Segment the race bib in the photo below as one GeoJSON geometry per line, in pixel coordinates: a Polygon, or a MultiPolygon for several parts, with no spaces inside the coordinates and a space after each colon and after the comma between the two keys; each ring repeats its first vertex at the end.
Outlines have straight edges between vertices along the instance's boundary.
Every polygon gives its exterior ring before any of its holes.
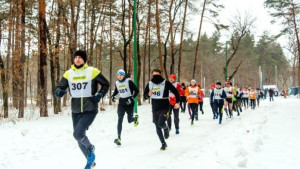
{"type": "Polygon", "coordinates": [[[152,91],[152,99],[159,99],[163,98],[163,94],[165,89],[165,79],[162,83],[158,84],[154,84],[154,83],[150,81],[149,84],[149,90],[152,91]]]}
{"type": "Polygon", "coordinates": [[[91,90],[92,82],[92,72],[93,68],[91,67],[89,67],[81,71],[75,71],[72,69],[69,70],[69,76],[68,81],[69,85],[70,93],[73,98],[90,97],[92,96],[92,88],[91,90]]]}
{"type": "Polygon", "coordinates": [[[198,95],[198,87],[193,88],[189,87],[189,97],[194,98],[196,98],[198,95]]]}
{"type": "Polygon", "coordinates": [[[117,81],[116,84],[120,97],[121,98],[127,98],[131,96],[132,96],[129,86],[129,80],[131,79],[127,78],[124,82],[121,82],[117,81]]]}

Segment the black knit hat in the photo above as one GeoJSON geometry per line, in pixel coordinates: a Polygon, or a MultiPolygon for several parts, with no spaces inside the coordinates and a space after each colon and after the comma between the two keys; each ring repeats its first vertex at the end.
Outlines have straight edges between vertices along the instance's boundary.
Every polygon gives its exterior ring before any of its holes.
{"type": "Polygon", "coordinates": [[[75,58],[75,56],[79,56],[84,60],[85,64],[87,59],[86,52],[82,50],[78,50],[75,52],[73,57],[75,58]]]}
{"type": "Polygon", "coordinates": [[[216,85],[221,85],[221,82],[217,82],[216,85]]]}

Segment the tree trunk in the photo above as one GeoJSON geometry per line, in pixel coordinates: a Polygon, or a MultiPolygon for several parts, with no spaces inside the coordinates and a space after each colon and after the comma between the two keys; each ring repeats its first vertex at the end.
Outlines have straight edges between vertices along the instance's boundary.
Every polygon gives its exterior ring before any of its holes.
{"type": "Polygon", "coordinates": [[[200,24],[199,28],[197,41],[196,45],[196,49],[194,59],[194,65],[192,78],[194,79],[195,77],[197,62],[198,55],[199,51],[200,42],[201,32],[203,20],[205,10],[206,2],[208,0],[204,0],[202,11],[201,17],[200,20],[200,24]]]}
{"type": "MultiPolygon", "coordinates": [[[[151,79],[151,69],[150,71],[151,67],[151,61],[150,63],[151,57],[151,51],[150,53],[151,49],[151,30],[150,23],[151,25],[151,20],[149,21],[148,34],[149,34],[148,37],[149,38],[148,43],[148,81],[152,80],[151,79]]],[[[148,103],[150,104],[151,100],[152,99],[148,99],[148,103]]],[[[149,14],[150,12],[151,7],[149,9],[149,14]]],[[[151,6],[151,5],[150,3],[149,6],[151,6]]]]}
{"type": "Polygon", "coordinates": [[[175,45],[173,33],[173,24],[172,13],[172,9],[174,1],[175,0],[171,0],[171,4],[169,10],[169,18],[170,26],[169,30],[170,28],[171,44],[171,49],[170,53],[171,57],[170,74],[174,74],[174,62],[175,64],[174,55],[175,52],[174,51],[175,45]]]}
{"type": "Polygon", "coordinates": [[[125,13],[126,15],[125,8],[126,4],[125,2],[127,1],[123,0],[122,3],[122,20],[121,29],[121,33],[123,40],[123,67],[124,71],[128,73],[129,70],[127,68],[127,59],[128,55],[127,52],[127,48],[131,41],[133,36],[133,30],[131,30],[130,34],[127,36],[129,36],[127,40],[126,38],[125,21],[125,13]]]}
{"type": "Polygon", "coordinates": [[[19,0],[18,0],[16,4],[17,11],[15,12],[16,14],[16,21],[14,37],[15,37],[14,43],[15,43],[13,51],[12,66],[12,74],[13,80],[12,78],[13,90],[13,106],[14,108],[18,108],[19,106],[19,102],[18,98],[19,96],[18,81],[20,76],[19,72],[20,48],[20,44],[19,46],[20,36],[20,27],[19,29],[20,21],[20,7],[21,5],[19,0]]]}
{"type": "Polygon", "coordinates": [[[87,13],[88,9],[88,4],[87,0],[84,1],[84,7],[85,5],[84,10],[84,14],[83,18],[84,16],[84,22],[83,20],[84,24],[84,36],[83,34],[84,38],[84,50],[87,51],[87,43],[88,45],[87,38],[87,34],[88,36],[87,29],[87,17],[88,11],[87,13]]]}
{"type": "MultiPolygon", "coordinates": [[[[10,66],[11,54],[12,53],[11,50],[12,40],[13,24],[14,13],[13,9],[14,9],[13,1],[10,1],[10,10],[8,18],[9,18],[8,21],[8,39],[7,50],[6,63],[6,67],[8,70],[10,66]]],[[[6,80],[8,84],[7,87],[9,87],[10,79],[11,75],[10,77],[12,71],[7,71],[6,76],[6,80]]]]}
{"type": "MultiPolygon", "coordinates": [[[[103,43],[103,37],[104,31],[101,31],[100,38],[99,50],[98,63],[99,70],[102,72],[102,57],[103,43]]],[[[104,28],[103,24],[102,27],[103,28],[104,28]]]]}
{"type": "MultiPolygon", "coordinates": [[[[109,29],[110,43],[110,47],[109,51],[110,55],[110,72],[109,70],[110,74],[110,82],[112,82],[112,58],[113,60],[112,51],[113,44],[112,37],[112,1],[110,4],[110,16],[109,23],[110,25],[109,29]]],[[[109,105],[112,105],[111,97],[112,93],[111,90],[112,92],[111,85],[113,83],[110,83],[109,96],[109,105]]],[[[125,53],[124,54],[125,56],[125,53]]]]}
{"type": "Polygon", "coordinates": [[[180,43],[179,55],[178,62],[178,81],[180,81],[181,73],[181,63],[182,53],[183,43],[183,39],[185,27],[186,14],[187,12],[188,0],[186,0],[184,12],[184,14],[182,26],[181,32],[180,43]]]}
{"type": "MultiPolygon", "coordinates": [[[[8,96],[7,87],[7,83],[5,75],[8,72],[5,69],[4,63],[2,59],[2,57],[0,54],[0,72],[1,76],[2,92],[3,103],[4,113],[4,118],[8,118],[8,96]]],[[[2,24],[1,26],[2,20],[0,20],[0,52],[1,50],[2,34],[2,24]]]]}
{"type": "Polygon", "coordinates": [[[158,4],[159,4],[159,0],[155,0],[156,10],[155,19],[156,17],[156,22],[157,36],[158,46],[158,50],[160,61],[160,70],[162,71],[162,75],[164,74],[163,69],[163,61],[161,47],[162,47],[161,43],[160,28],[160,14],[158,4]]]}
{"type": "Polygon", "coordinates": [[[294,29],[295,33],[297,46],[298,54],[298,86],[300,86],[300,45],[299,34],[297,25],[296,20],[297,22],[296,15],[295,6],[293,6],[292,10],[293,10],[292,14],[293,20],[294,29]]]}
{"type": "Polygon", "coordinates": [[[89,54],[90,60],[89,64],[90,62],[94,67],[96,64],[97,63],[93,62],[93,52],[95,37],[97,35],[94,35],[94,29],[96,20],[95,7],[95,1],[93,0],[91,2],[92,7],[91,16],[90,31],[90,41],[89,54]]]}
{"type": "MultiPolygon", "coordinates": [[[[62,22],[61,13],[62,15],[63,9],[63,5],[62,0],[58,0],[57,2],[58,8],[57,19],[56,30],[56,34],[55,51],[54,59],[55,64],[56,74],[56,83],[57,85],[60,79],[60,65],[59,58],[60,44],[59,46],[61,34],[60,26],[62,22]]],[[[56,109],[55,112],[61,112],[61,98],[59,98],[55,97],[56,101],[57,99],[57,104],[55,108],[56,109]]]]}
{"type": "Polygon", "coordinates": [[[71,17],[70,34],[69,40],[70,46],[69,44],[70,56],[71,60],[73,63],[72,57],[76,50],[77,46],[77,36],[78,38],[77,27],[79,18],[80,6],[81,1],[69,0],[71,1],[70,6],[71,4],[71,17]],[[77,13],[75,13],[75,7],[77,7],[77,11],[77,13]],[[77,2],[77,6],[76,5],[75,2],[77,2]]]}
{"type": "MultiPolygon", "coordinates": [[[[141,62],[140,41],[140,25],[142,24],[139,20],[138,10],[139,8],[139,0],[137,3],[136,15],[137,31],[137,86],[138,90],[140,88],[140,84],[141,70],[141,62]]],[[[139,93],[138,96],[138,105],[141,105],[141,93],[139,93]]]]}
{"type": "Polygon", "coordinates": [[[5,77],[5,70],[4,63],[2,59],[2,56],[0,56],[0,68],[1,76],[2,92],[3,102],[4,114],[4,118],[8,118],[8,98],[7,85],[5,77]]]}
{"type": "Polygon", "coordinates": [[[46,25],[46,7],[45,0],[39,0],[39,37],[40,45],[39,43],[40,53],[40,67],[39,74],[40,78],[39,80],[40,82],[39,95],[41,99],[40,100],[40,116],[42,117],[46,117],[48,116],[47,107],[47,52],[46,25]]]}
{"type": "MultiPolygon", "coordinates": [[[[151,0],[148,0],[148,13],[147,20],[146,31],[145,36],[144,51],[143,67],[143,84],[142,88],[145,89],[146,83],[146,68],[147,48],[148,38],[148,34],[150,26],[150,22],[151,6],[151,0]]],[[[150,53],[150,50],[148,50],[148,53],[150,53]]],[[[150,65],[150,62],[147,63],[150,65]]]]}
{"type": "MultiPolygon", "coordinates": [[[[132,73],[133,68],[132,59],[133,61],[132,56],[132,43],[129,43],[128,56],[129,65],[128,63],[129,66],[128,71],[127,73],[131,75],[132,73]]],[[[128,35],[130,35],[131,31],[131,25],[132,27],[131,20],[131,12],[132,10],[131,5],[129,0],[128,3],[129,1],[128,9],[129,7],[128,16],[128,35]]]]}
{"type": "MultiPolygon", "coordinates": [[[[23,118],[24,116],[24,101],[27,101],[25,100],[24,99],[24,64],[19,64],[19,71],[20,77],[18,82],[19,94],[19,111],[18,118],[23,118]]],[[[25,0],[20,0],[21,10],[21,53],[19,63],[24,63],[26,59],[25,58],[25,0]]]]}

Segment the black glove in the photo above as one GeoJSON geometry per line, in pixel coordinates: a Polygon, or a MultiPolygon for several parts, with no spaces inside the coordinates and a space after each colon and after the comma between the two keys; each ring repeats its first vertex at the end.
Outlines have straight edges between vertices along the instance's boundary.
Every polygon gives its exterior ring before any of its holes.
{"type": "Polygon", "coordinates": [[[126,103],[128,105],[130,105],[134,103],[134,101],[133,97],[129,97],[126,103]]]}
{"type": "Polygon", "coordinates": [[[65,93],[66,95],[66,90],[63,90],[59,88],[57,88],[55,92],[55,93],[57,97],[62,97],[65,93]]]}
{"type": "Polygon", "coordinates": [[[101,93],[96,93],[92,98],[92,99],[95,103],[99,103],[101,99],[103,96],[103,94],[101,93]]]}
{"type": "Polygon", "coordinates": [[[115,104],[116,100],[115,96],[112,96],[112,102],[114,102],[115,104]]]}

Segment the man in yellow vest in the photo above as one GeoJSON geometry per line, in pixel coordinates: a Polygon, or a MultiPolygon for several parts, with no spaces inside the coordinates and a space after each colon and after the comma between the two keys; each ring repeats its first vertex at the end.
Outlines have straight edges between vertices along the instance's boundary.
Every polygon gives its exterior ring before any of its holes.
{"type": "Polygon", "coordinates": [[[109,87],[109,83],[105,77],[101,73],[97,68],[89,67],[86,62],[87,59],[86,52],[82,50],[79,50],[74,53],[73,64],[69,70],[65,72],[63,76],[56,87],[56,91],[55,92],[57,97],[63,97],[64,94],[66,94],[66,89],[69,88],[69,92],[72,97],[71,104],[72,114],[73,128],[74,130],[73,135],[78,143],[81,150],[87,159],[87,163],[85,168],[88,169],[95,166],[95,152],[94,154],[95,146],[91,144],[87,136],[86,137],[86,132],[91,124],[92,124],[98,112],[98,104],[100,100],[108,91],[109,87]],[[102,85],[99,91],[98,89],[98,84],[102,85]]]}

